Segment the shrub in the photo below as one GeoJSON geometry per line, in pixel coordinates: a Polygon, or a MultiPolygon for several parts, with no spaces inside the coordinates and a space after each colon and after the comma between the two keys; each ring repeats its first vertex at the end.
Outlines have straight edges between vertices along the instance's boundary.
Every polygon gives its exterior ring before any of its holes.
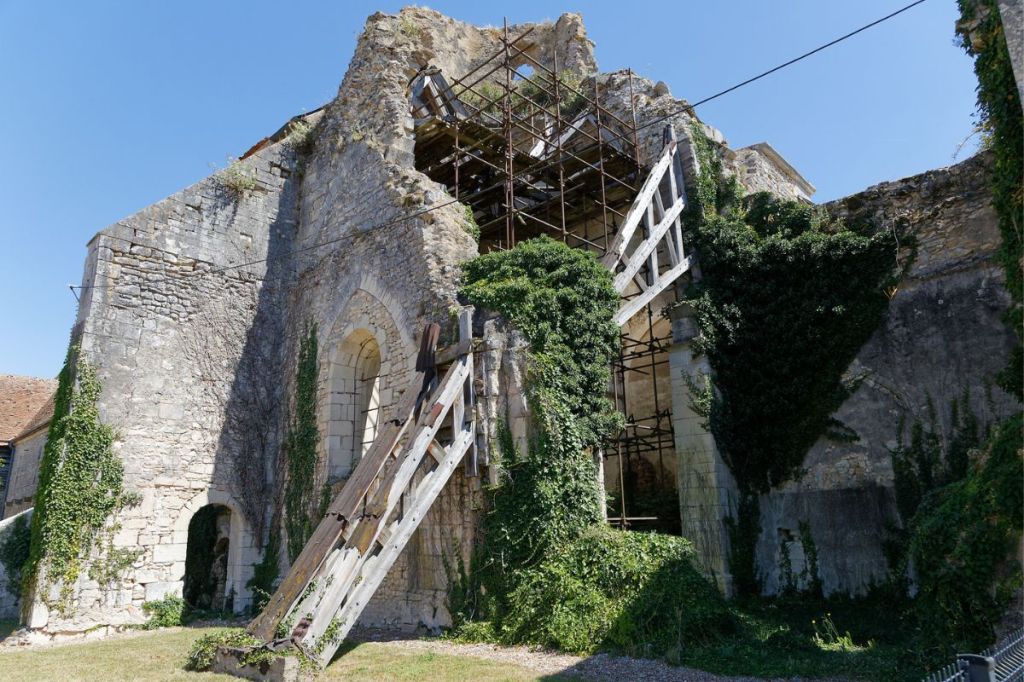
{"type": "Polygon", "coordinates": [[[257,187],[256,171],[247,167],[242,160],[232,159],[228,167],[215,174],[216,180],[236,201],[253,192],[257,187]]]}
{"type": "Polygon", "coordinates": [[[221,646],[236,647],[257,646],[263,644],[259,640],[240,629],[231,629],[216,632],[202,636],[194,642],[186,660],[185,669],[200,672],[209,670],[213,663],[217,648],[221,646]]]}
{"type": "Polygon", "coordinates": [[[159,600],[149,601],[142,603],[142,609],[149,617],[148,621],[143,625],[143,629],[150,630],[165,627],[172,627],[182,625],[186,609],[185,600],[177,595],[167,595],[159,600]]]}
{"type": "Polygon", "coordinates": [[[517,572],[541,561],[550,549],[573,541],[582,531],[601,520],[596,468],[587,450],[618,429],[620,420],[607,397],[611,357],[618,347],[618,328],[611,319],[620,299],[611,284],[611,275],[591,254],[544,237],[523,242],[510,250],[485,254],[465,263],[462,295],[475,304],[501,313],[528,338],[531,347],[526,388],[531,417],[531,441],[526,452],[518,452],[506,428],[501,435],[501,460],[498,484],[489,491],[490,510],[484,521],[484,539],[474,562],[474,572],[491,599],[497,600],[496,609],[484,609],[498,614],[517,579],[517,572]]]}
{"type": "Polygon", "coordinates": [[[306,153],[312,148],[314,140],[314,127],[304,120],[298,120],[291,124],[286,141],[288,145],[299,153],[306,153]]]}
{"type": "Polygon", "coordinates": [[[597,525],[536,567],[525,571],[508,601],[510,606],[499,633],[503,642],[536,644],[584,654],[603,648],[644,656],[670,656],[685,647],[714,640],[733,629],[732,618],[720,593],[696,568],[694,552],[689,542],[676,536],[622,531],[597,525]]]}
{"type": "Polygon", "coordinates": [[[1013,552],[1020,540],[1024,515],[1024,494],[1020,485],[1024,474],[1022,419],[1019,415],[1002,424],[990,441],[982,458],[965,478],[927,494],[910,525],[910,552],[917,575],[918,592],[915,607],[924,647],[950,653],[955,649],[978,650],[992,643],[995,625],[1005,609],[1014,590],[1021,585],[1021,568],[1013,552]]]}

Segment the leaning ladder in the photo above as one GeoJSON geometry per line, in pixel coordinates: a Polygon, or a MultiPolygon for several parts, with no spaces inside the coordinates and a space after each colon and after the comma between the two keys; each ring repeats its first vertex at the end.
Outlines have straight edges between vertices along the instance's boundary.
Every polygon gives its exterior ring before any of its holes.
{"type": "Polygon", "coordinates": [[[327,665],[466,453],[475,450],[473,359],[471,351],[471,309],[466,308],[459,317],[459,344],[437,353],[438,326],[429,324],[423,335],[414,378],[396,410],[396,418],[383,426],[366,455],[362,458],[263,611],[248,627],[248,631],[274,648],[297,647],[323,668],[327,665]],[[436,381],[436,367],[449,365],[440,382],[436,381]]]}

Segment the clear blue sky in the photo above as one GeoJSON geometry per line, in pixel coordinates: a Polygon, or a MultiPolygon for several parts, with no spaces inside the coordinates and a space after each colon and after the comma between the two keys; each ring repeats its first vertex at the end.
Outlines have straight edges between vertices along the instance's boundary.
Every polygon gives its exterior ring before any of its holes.
{"type": "MultiPolygon", "coordinates": [[[[367,16],[375,11],[397,12],[400,2],[141,1],[47,2],[43,0],[0,0],[0,273],[0,373],[54,376],[59,369],[76,309],[67,283],[79,284],[86,242],[96,231],[204,177],[299,112],[313,109],[334,97],[367,16]]],[[[818,188],[818,200],[840,197],[879,182],[950,164],[957,144],[970,132],[975,98],[971,62],[954,43],[955,0],[930,0],[893,20],[698,110],[700,117],[721,130],[734,148],[767,140],[818,188]]],[[[544,20],[564,11],[582,12],[602,71],[629,67],[653,79],[665,81],[676,96],[696,101],[894,10],[910,0],[775,0],[629,2],[525,0],[505,3],[439,0],[429,5],[456,18],[479,24],[544,20]]]]}

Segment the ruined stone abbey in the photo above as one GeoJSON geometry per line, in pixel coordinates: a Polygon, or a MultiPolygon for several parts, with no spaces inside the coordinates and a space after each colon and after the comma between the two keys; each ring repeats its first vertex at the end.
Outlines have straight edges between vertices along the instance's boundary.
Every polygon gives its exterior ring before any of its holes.
{"type": "MultiPolygon", "coordinates": [[[[410,464],[409,487],[444,468],[443,486],[413,525],[380,533],[412,533],[359,616],[361,624],[432,630],[450,624],[447,597],[453,557],[468,561],[480,523],[501,428],[524,448],[531,432],[524,337],[506,320],[458,300],[462,262],[543,235],[592,252],[612,269],[623,302],[617,317],[623,344],[607,391],[626,421],[621,433],[593,454],[608,500],[609,524],[679,534],[694,542],[704,568],[725,592],[732,590],[728,524],[736,512],[736,483],[691,395],[694,380],[710,370],[693,345],[698,333],[690,308],[674,305],[699,273],[696,258],[682,243],[687,199],[701,168],[694,135],[706,136],[723,168],[745,188],[811,204],[814,187],[766,142],[736,150],[664,86],[628,71],[600,73],[580,16],[567,13],[552,23],[480,28],[419,8],[370,16],[336,98],[315,112],[296,117],[250,149],[233,166],[99,231],[88,244],[73,343],[97,373],[100,419],[117,433],[114,447],[131,500],[111,519],[109,548],[133,552],[116,576],[80,571],[64,613],[38,592],[21,609],[25,625],[50,635],[144,622],[142,603],[193,590],[204,605],[246,611],[254,598],[251,580],[271,546],[284,577],[293,561],[284,524],[286,468],[279,454],[295,412],[300,345],[315,329],[316,463],[308,512],[314,527],[376,449],[388,426],[405,422],[402,404],[422,372],[424,338],[436,323],[436,362],[461,363],[468,375],[455,383],[438,426],[423,442],[426,465],[410,464]],[[186,563],[197,515],[210,517],[217,578],[202,589],[186,563]]],[[[825,206],[832,214],[914,238],[917,254],[892,292],[885,319],[846,372],[853,390],[834,416],[857,436],[843,442],[822,437],[807,453],[800,476],[761,494],[755,562],[767,594],[781,591],[792,576],[806,576],[808,533],[824,594],[861,594],[888,573],[883,538],[898,523],[891,455],[915,420],[947,422],[950,400],[963,400],[982,421],[995,422],[1018,408],[991,380],[1006,364],[1015,337],[1000,317],[1010,302],[995,255],[1000,237],[985,177],[991,158],[982,153],[957,165],[878,185],[825,206]]],[[[386,507],[388,515],[414,508],[412,498],[386,507]]],[[[396,435],[414,443],[419,431],[396,435]]]]}

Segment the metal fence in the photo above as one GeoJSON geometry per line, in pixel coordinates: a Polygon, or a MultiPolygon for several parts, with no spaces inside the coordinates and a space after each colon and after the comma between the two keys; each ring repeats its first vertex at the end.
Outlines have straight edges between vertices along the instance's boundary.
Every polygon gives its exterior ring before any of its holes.
{"type": "Polygon", "coordinates": [[[927,676],[922,682],[1024,682],[1024,627],[1006,637],[996,645],[979,654],[959,654],[956,661],[927,676]]]}

